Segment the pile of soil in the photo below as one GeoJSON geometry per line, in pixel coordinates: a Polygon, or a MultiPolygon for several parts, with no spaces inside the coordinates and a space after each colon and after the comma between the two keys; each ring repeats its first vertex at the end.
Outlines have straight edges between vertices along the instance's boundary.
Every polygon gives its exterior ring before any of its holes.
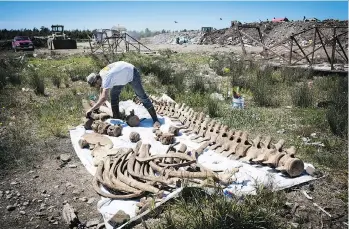
{"type": "MultiPolygon", "coordinates": [[[[272,45],[289,37],[294,33],[295,34],[314,27],[315,26],[329,27],[334,26],[346,28],[337,28],[336,34],[340,34],[344,32],[348,31],[348,20],[343,21],[333,20],[325,20],[320,22],[310,21],[299,21],[277,22],[258,22],[242,24],[242,25],[255,26],[259,27],[262,33],[264,45],[272,45]]],[[[153,37],[142,39],[142,42],[149,44],[168,44],[175,43],[175,39],[178,37],[185,37],[188,41],[189,44],[201,44],[210,45],[216,44],[223,45],[239,45],[240,43],[239,36],[235,26],[230,28],[220,29],[205,34],[200,31],[177,32],[165,33],[157,35],[153,37]]],[[[302,46],[310,44],[313,39],[314,34],[314,30],[310,30],[306,32],[295,36],[299,44],[302,46]]],[[[257,40],[260,40],[257,29],[249,28],[243,28],[242,31],[257,40]]],[[[333,28],[321,28],[320,32],[327,38],[323,39],[326,44],[333,34],[333,28]]],[[[248,45],[253,46],[260,46],[258,42],[254,41],[243,34],[243,42],[248,45]]],[[[345,48],[347,47],[348,33],[340,37],[341,44],[345,48]]]]}
{"type": "MultiPolygon", "coordinates": [[[[329,27],[334,26],[343,27],[347,28],[336,28],[336,34],[340,34],[348,30],[348,21],[326,20],[328,21],[316,22],[307,21],[281,22],[271,22],[251,23],[243,24],[250,26],[256,26],[260,28],[262,33],[263,38],[263,42],[267,45],[272,45],[289,37],[294,33],[295,34],[300,32],[315,27],[313,26],[329,27]]],[[[240,44],[238,32],[235,28],[227,28],[225,29],[217,30],[210,33],[204,35],[201,40],[201,44],[209,44],[232,45],[236,45],[240,44]]],[[[295,37],[300,45],[307,45],[312,39],[313,41],[314,30],[310,30],[306,32],[295,36],[295,37]]],[[[249,35],[259,41],[259,35],[257,29],[249,28],[243,28],[242,31],[249,35]]],[[[329,39],[333,34],[333,28],[321,28],[320,30],[323,35],[329,39]]],[[[258,43],[247,37],[243,35],[243,39],[244,43],[250,45],[254,46],[258,46],[258,43]]],[[[348,39],[348,34],[339,37],[342,45],[346,44],[348,39]]]]}

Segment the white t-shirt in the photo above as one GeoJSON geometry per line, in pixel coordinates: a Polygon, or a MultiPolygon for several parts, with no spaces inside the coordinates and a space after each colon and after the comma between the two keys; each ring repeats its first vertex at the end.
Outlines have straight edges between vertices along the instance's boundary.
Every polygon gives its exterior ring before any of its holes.
{"type": "Polygon", "coordinates": [[[119,61],[111,64],[110,64],[102,69],[99,73],[102,79],[102,88],[111,88],[117,85],[125,85],[133,80],[134,66],[131,64],[123,61],[119,61]]]}

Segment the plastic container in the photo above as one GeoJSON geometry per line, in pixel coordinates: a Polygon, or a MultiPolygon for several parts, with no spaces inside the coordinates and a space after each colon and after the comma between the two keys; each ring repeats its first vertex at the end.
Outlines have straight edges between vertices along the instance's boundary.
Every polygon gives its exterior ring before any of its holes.
{"type": "Polygon", "coordinates": [[[232,102],[232,106],[233,108],[244,109],[244,98],[242,97],[238,98],[233,98],[232,102]]]}

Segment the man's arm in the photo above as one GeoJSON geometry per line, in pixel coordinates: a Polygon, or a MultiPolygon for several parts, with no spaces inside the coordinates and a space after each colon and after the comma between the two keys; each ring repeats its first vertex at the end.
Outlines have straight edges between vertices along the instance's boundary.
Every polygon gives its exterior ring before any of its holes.
{"type": "Polygon", "coordinates": [[[106,102],[108,98],[109,90],[108,88],[103,88],[100,94],[100,96],[98,101],[86,114],[86,116],[94,110],[97,109],[106,102]]]}

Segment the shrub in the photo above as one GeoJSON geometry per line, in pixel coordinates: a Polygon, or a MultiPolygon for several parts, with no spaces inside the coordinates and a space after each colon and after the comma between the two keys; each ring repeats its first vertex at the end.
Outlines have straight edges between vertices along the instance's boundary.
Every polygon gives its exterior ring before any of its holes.
{"type": "Polygon", "coordinates": [[[168,49],[163,49],[159,51],[160,55],[167,56],[165,57],[170,58],[173,53],[173,51],[171,49],[167,48],[168,49]]]}
{"type": "Polygon", "coordinates": [[[299,68],[293,68],[285,67],[281,69],[280,73],[281,81],[287,84],[288,85],[292,85],[296,82],[301,82],[301,81],[306,79],[310,77],[308,76],[311,76],[311,72],[308,70],[303,69],[299,68]]]}
{"type": "Polygon", "coordinates": [[[272,75],[272,71],[273,71],[271,67],[266,66],[264,69],[261,69],[257,70],[255,78],[251,79],[252,84],[251,85],[251,90],[253,94],[253,99],[255,103],[259,106],[266,107],[274,106],[274,107],[279,105],[279,102],[275,96],[277,88],[275,85],[277,83],[273,80],[272,75]]]}
{"type": "Polygon", "coordinates": [[[302,83],[299,87],[294,88],[291,92],[291,96],[292,102],[294,106],[299,107],[305,108],[310,107],[313,105],[313,97],[311,89],[310,89],[306,83],[302,83]]]}
{"type": "Polygon", "coordinates": [[[60,88],[61,83],[62,79],[60,74],[53,74],[51,77],[51,78],[53,85],[57,87],[58,88],[60,88]]]}
{"type": "Polygon", "coordinates": [[[331,130],[333,134],[343,137],[347,137],[348,135],[348,81],[347,77],[343,78],[338,79],[336,87],[333,88],[332,91],[330,98],[333,102],[331,106],[328,108],[327,113],[327,119],[331,130]]]}
{"type": "Polygon", "coordinates": [[[209,98],[207,102],[208,113],[211,118],[218,117],[222,116],[221,115],[220,104],[220,102],[214,99],[209,98]]]}
{"type": "Polygon", "coordinates": [[[191,80],[191,84],[190,88],[192,92],[204,93],[206,91],[205,86],[205,82],[203,78],[199,75],[194,75],[191,80]]]}
{"type": "Polygon", "coordinates": [[[44,77],[40,74],[39,74],[37,70],[33,69],[32,69],[28,71],[30,72],[29,73],[28,77],[29,83],[34,90],[35,93],[39,95],[44,95],[45,93],[45,82],[44,77]]]}

